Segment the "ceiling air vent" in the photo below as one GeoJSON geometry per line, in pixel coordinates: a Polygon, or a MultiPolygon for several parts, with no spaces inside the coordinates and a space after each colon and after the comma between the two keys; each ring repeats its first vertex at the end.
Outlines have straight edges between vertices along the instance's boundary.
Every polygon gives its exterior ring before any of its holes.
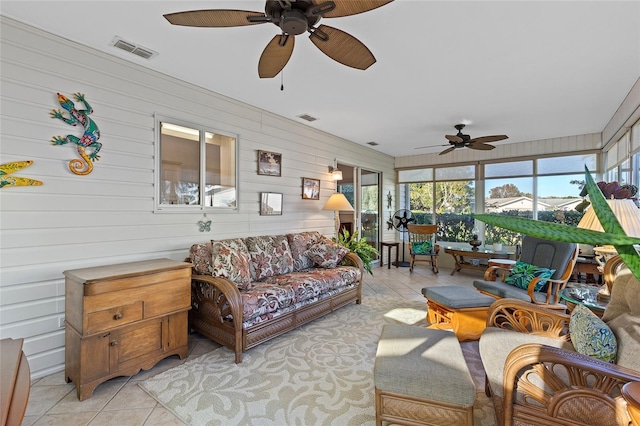
{"type": "Polygon", "coordinates": [[[372,146],[378,146],[379,144],[379,143],[372,141],[366,143],[369,145],[372,146]]]}
{"type": "Polygon", "coordinates": [[[149,59],[158,54],[158,53],[147,48],[137,45],[133,43],[122,40],[120,37],[117,36],[112,40],[111,45],[115,47],[141,57],[145,59],[149,59]]]}
{"type": "Polygon", "coordinates": [[[318,119],[308,114],[300,114],[302,115],[298,115],[297,117],[307,121],[310,122],[316,121],[318,119]]]}

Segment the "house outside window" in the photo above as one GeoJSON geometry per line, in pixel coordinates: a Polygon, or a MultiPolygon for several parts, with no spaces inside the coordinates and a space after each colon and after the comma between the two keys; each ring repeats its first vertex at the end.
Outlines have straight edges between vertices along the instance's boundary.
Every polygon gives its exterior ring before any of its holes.
{"type": "Polygon", "coordinates": [[[157,117],[158,141],[156,148],[156,188],[156,211],[169,212],[178,212],[213,209],[237,209],[237,159],[238,139],[236,135],[223,132],[169,118],[157,117]]]}

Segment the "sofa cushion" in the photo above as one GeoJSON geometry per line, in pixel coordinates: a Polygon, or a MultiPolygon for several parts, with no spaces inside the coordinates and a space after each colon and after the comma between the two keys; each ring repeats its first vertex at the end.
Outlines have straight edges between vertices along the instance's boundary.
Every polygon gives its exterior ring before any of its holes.
{"type": "Polygon", "coordinates": [[[582,305],[578,305],[572,310],[569,326],[572,343],[576,351],[584,355],[590,356],[608,362],[614,362],[616,358],[617,346],[616,336],[612,332],[611,328],[586,307],[582,305]]]}
{"type": "MultiPolygon", "coordinates": [[[[550,278],[555,272],[555,270],[530,264],[522,261],[517,261],[508,277],[504,281],[506,284],[510,284],[522,289],[528,289],[529,283],[535,278],[550,278]]],[[[547,281],[545,280],[541,280],[536,283],[534,290],[539,292],[546,285],[547,281]]]]}
{"type": "Polygon", "coordinates": [[[483,365],[492,391],[496,396],[503,397],[503,372],[507,356],[512,350],[521,345],[527,343],[537,343],[569,350],[575,352],[571,343],[561,340],[543,336],[517,332],[493,327],[488,327],[483,332],[479,341],[479,350],[483,365]]]}
{"type": "Polygon", "coordinates": [[[194,272],[199,275],[211,275],[213,270],[212,265],[212,244],[210,240],[209,242],[202,244],[193,244],[190,249],[190,260],[193,265],[194,272]]]}
{"type": "Polygon", "coordinates": [[[523,240],[522,249],[520,260],[527,263],[551,269],[555,271],[551,279],[560,279],[565,271],[567,265],[574,254],[576,244],[549,240],[529,236],[525,236],[523,240]]]}
{"type": "Polygon", "coordinates": [[[293,233],[287,234],[287,237],[293,260],[293,271],[299,271],[313,267],[314,263],[306,253],[310,247],[320,241],[322,237],[320,233],[316,231],[309,232],[293,233]]]}
{"type": "Polygon", "coordinates": [[[360,269],[346,266],[339,266],[333,269],[316,268],[270,277],[264,280],[265,283],[288,287],[292,288],[295,293],[295,302],[297,303],[315,298],[330,291],[342,288],[359,282],[361,275],[360,269]]]}
{"type": "Polygon", "coordinates": [[[618,316],[607,323],[615,335],[618,343],[617,357],[616,364],[622,367],[628,368],[640,373],[640,316],[627,313],[618,316]]]}
{"type": "Polygon", "coordinates": [[[227,278],[233,282],[241,289],[246,289],[250,288],[251,279],[250,268],[250,257],[247,248],[241,238],[216,241],[212,241],[212,275],[214,276],[227,278]]]}
{"type": "MultiPolygon", "coordinates": [[[[497,281],[473,280],[473,286],[479,290],[495,295],[501,298],[513,298],[525,301],[530,303],[531,300],[526,290],[517,287],[503,282],[497,281]]],[[[546,303],[546,293],[534,292],[534,296],[535,300],[541,303],[546,303]]]]}
{"type": "Polygon", "coordinates": [[[618,316],[626,313],[630,313],[636,316],[640,316],[640,285],[638,281],[634,276],[630,270],[625,267],[617,274],[612,288],[610,301],[606,308],[602,319],[607,323],[618,316]]]}
{"type": "Polygon", "coordinates": [[[271,276],[289,273],[293,268],[293,259],[291,255],[287,238],[284,234],[276,236],[268,236],[248,237],[244,239],[246,245],[251,258],[250,269],[252,277],[254,281],[259,281],[271,276]]]}
{"type": "Polygon", "coordinates": [[[242,291],[240,293],[242,299],[243,313],[243,317],[242,321],[246,323],[255,320],[255,318],[268,316],[277,311],[283,310],[294,305],[295,301],[295,290],[289,286],[282,286],[275,284],[260,282],[255,282],[251,289],[242,291]]]}
{"type": "Polygon", "coordinates": [[[311,246],[306,253],[313,261],[316,266],[324,268],[335,268],[342,259],[349,253],[349,249],[339,244],[325,238],[324,240],[311,246]]]}

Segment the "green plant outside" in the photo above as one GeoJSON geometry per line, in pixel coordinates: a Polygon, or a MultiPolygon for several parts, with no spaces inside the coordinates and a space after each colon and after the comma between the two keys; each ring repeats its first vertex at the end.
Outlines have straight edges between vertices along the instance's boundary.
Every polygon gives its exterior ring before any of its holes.
{"type": "MultiPolygon", "coordinates": [[[[475,220],[470,214],[448,213],[439,213],[436,217],[436,224],[438,228],[437,239],[440,242],[468,242],[472,237],[475,220]]],[[[489,245],[493,243],[501,243],[507,246],[514,246],[521,243],[521,234],[504,228],[488,225],[485,229],[483,242],[489,245]]],[[[546,222],[560,223],[571,226],[577,226],[585,212],[556,210],[554,211],[544,211],[538,212],[538,220],[546,222]]],[[[415,224],[431,224],[433,216],[431,212],[412,211],[412,216],[415,220],[415,224]]],[[[532,215],[532,211],[511,210],[500,212],[500,215],[505,216],[528,217],[532,215]]]]}
{"type": "Polygon", "coordinates": [[[366,237],[359,238],[357,231],[352,234],[345,228],[342,233],[338,234],[337,238],[332,238],[332,240],[354,252],[362,260],[365,270],[373,276],[372,265],[373,259],[379,255],[378,250],[368,243],[366,237]]]}
{"type": "Polygon", "coordinates": [[[495,214],[474,214],[474,218],[487,224],[500,227],[528,235],[551,240],[594,245],[613,245],[625,264],[639,281],[640,279],[640,255],[633,246],[640,244],[640,238],[627,236],[606,201],[602,193],[591,176],[589,170],[585,166],[585,174],[586,186],[592,206],[605,232],[600,232],[559,224],[529,219],[503,216],[495,214]]]}

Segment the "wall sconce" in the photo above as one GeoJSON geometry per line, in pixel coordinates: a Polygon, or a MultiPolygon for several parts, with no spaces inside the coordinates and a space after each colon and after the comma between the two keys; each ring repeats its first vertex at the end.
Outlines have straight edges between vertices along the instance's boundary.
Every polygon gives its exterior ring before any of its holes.
{"type": "Polygon", "coordinates": [[[329,173],[331,173],[333,181],[334,180],[335,181],[342,180],[343,178],[342,171],[337,169],[332,166],[328,166],[329,173]]]}

